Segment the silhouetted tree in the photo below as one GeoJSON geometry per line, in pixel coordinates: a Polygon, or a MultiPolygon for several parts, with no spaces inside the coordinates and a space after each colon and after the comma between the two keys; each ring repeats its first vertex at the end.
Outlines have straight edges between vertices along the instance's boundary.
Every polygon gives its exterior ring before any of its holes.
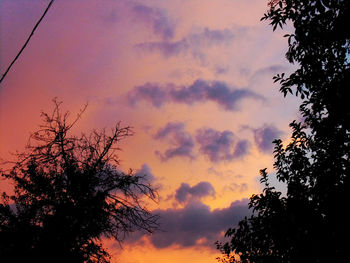
{"type": "Polygon", "coordinates": [[[292,129],[291,142],[284,148],[280,139],[275,141],[275,161],[274,166],[279,181],[286,183],[288,193],[284,196],[269,184],[266,169],[261,170],[261,182],[265,185],[262,193],[251,197],[249,206],[253,211],[253,215],[227,231],[226,236],[231,238],[226,244],[217,243],[218,248],[225,254],[221,261],[239,262],[345,262],[348,247],[349,223],[346,211],[349,206],[350,140],[350,111],[348,90],[350,86],[349,53],[350,28],[346,26],[350,19],[350,1],[342,0],[275,0],[270,2],[268,11],[261,20],[270,20],[274,30],[287,24],[294,27],[294,33],[286,35],[289,47],[286,57],[291,63],[296,63],[298,69],[287,77],[284,73],[274,77],[275,81],[281,84],[281,91],[285,96],[289,93],[299,96],[302,100],[300,110],[304,121],[293,121],[290,125],[292,129]]]}
{"type": "Polygon", "coordinates": [[[134,175],[131,170],[128,174],[118,170],[118,160],[116,154],[119,141],[132,134],[129,127],[121,127],[118,123],[109,135],[106,131],[95,131],[88,135],[83,134],[79,137],[70,135],[70,131],[84,110],[79,113],[77,118],[71,123],[68,122],[68,113],[62,114],[60,110],[60,103],[55,100],[55,108],[52,114],[42,113],[43,123],[38,131],[33,134],[25,152],[17,155],[18,159],[9,170],[1,171],[1,177],[8,179],[14,186],[14,192],[11,196],[3,192],[0,204],[0,262],[110,262],[110,256],[101,243],[102,237],[113,238],[120,242],[130,232],[136,229],[141,229],[151,232],[157,228],[157,216],[152,214],[145,208],[143,198],[147,197],[156,200],[156,193],[147,182],[144,176],[134,175]]]}

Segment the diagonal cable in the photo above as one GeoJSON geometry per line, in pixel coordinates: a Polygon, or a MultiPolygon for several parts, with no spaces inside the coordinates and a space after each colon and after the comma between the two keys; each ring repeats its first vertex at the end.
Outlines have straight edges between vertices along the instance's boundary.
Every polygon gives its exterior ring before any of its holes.
{"type": "Polygon", "coordinates": [[[53,4],[54,0],[51,0],[44,12],[43,14],[34,27],[26,41],[16,56],[10,64],[3,75],[2,76],[0,80],[0,84],[5,77],[9,71],[10,69],[21,54],[26,47],[34,33],[38,26],[45,16],[52,4],[53,4]]]}

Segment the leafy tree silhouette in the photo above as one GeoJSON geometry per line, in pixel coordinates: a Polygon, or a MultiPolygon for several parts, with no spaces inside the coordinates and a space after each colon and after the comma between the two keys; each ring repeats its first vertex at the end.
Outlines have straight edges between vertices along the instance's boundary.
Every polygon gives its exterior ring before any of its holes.
{"type": "Polygon", "coordinates": [[[38,131],[33,134],[25,152],[17,155],[18,160],[9,169],[1,171],[1,176],[13,182],[14,192],[11,196],[3,192],[0,204],[0,262],[110,262],[110,256],[101,243],[102,237],[111,237],[121,242],[128,233],[136,229],[141,229],[151,232],[157,228],[157,216],[150,213],[144,206],[144,196],[156,201],[158,195],[151,187],[144,176],[135,175],[131,172],[125,173],[118,170],[118,160],[116,155],[119,141],[132,134],[130,127],[121,127],[119,123],[115,126],[110,135],[105,131],[95,131],[88,135],[83,134],[79,137],[70,135],[71,129],[81,116],[86,107],[81,111],[72,123],[68,122],[68,112],[62,114],[60,110],[61,103],[54,99],[55,107],[52,114],[42,113],[43,123],[38,131]]]}
{"type": "Polygon", "coordinates": [[[291,142],[284,148],[280,139],[275,141],[275,161],[274,166],[279,181],[286,183],[288,193],[284,196],[269,184],[266,169],[261,170],[261,183],[265,186],[262,193],[251,197],[249,205],[254,215],[239,222],[238,226],[229,229],[225,235],[231,239],[224,244],[217,242],[217,246],[224,255],[219,260],[226,262],[343,262],[347,254],[349,230],[349,221],[344,211],[349,207],[350,139],[350,109],[348,105],[348,91],[350,82],[349,61],[350,28],[346,26],[350,19],[350,1],[340,0],[275,0],[269,2],[269,10],[261,20],[269,20],[274,30],[287,24],[294,26],[294,33],[285,35],[289,46],[286,56],[290,63],[296,63],[298,69],[288,76],[283,73],[274,77],[275,82],[281,83],[280,90],[285,96],[290,93],[300,97],[302,102],[299,108],[304,120],[291,122],[292,133],[291,142]]]}

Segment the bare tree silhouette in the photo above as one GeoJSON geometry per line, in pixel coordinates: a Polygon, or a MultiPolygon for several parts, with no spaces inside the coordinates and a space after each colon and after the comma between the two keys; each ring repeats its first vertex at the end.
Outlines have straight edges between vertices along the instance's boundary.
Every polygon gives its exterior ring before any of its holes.
{"type": "Polygon", "coordinates": [[[157,194],[146,180],[146,176],[123,172],[118,169],[118,159],[116,155],[119,142],[132,134],[130,127],[121,127],[119,122],[109,134],[105,131],[93,131],[90,135],[83,134],[79,137],[70,135],[71,130],[83,113],[85,107],[71,123],[68,122],[68,112],[62,114],[60,109],[61,103],[54,99],[55,107],[52,114],[42,113],[43,123],[38,131],[32,134],[30,142],[25,152],[17,155],[18,159],[9,170],[1,170],[1,177],[11,180],[14,186],[14,195],[9,195],[3,192],[0,204],[0,257],[2,262],[109,262],[110,258],[106,249],[102,246],[101,239],[105,237],[114,238],[121,243],[127,234],[137,229],[142,229],[149,232],[156,230],[158,216],[151,213],[145,206],[145,196],[156,202],[157,194]]]}

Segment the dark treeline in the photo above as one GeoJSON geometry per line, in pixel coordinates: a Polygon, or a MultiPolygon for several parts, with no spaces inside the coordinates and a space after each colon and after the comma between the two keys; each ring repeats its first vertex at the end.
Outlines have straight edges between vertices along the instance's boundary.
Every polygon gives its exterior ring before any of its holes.
{"type": "Polygon", "coordinates": [[[218,247],[224,255],[221,261],[234,262],[345,262],[348,247],[349,223],[346,210],[349,206],[349,180],[350,164],[349,160],[350,144],[350,112],[348,91],[350,82],[349,53],[350,28],[348,26],[350,18],[350,1],[344,0],[277,0],[269,2],[269,9],[262,19],[270,21],[274,31],[288,24],[294,27],[295,32],[285,35],[288,42],[287,60],[298,67],[291,75],[281,74],[274,77],[275,82],[280,84],[280,91],[285,95],[292,94],[300,97],[302,101],[299,109],[304,121],[294,121],[290,124],[292,131],[291,142],[284,148],[280,139],[275,141],[275,168],[278,180],[285,183],[287,187],[287,193],[285,197],[269,183],[266,169],[261,170],[261,183],[265,186],[262,193],[251,197],[249,206],[254,212],[252,216],[243,220],[236,226],[227,231],[226,236],[230,238],[225,244],[218,243],[218,247]]]}

